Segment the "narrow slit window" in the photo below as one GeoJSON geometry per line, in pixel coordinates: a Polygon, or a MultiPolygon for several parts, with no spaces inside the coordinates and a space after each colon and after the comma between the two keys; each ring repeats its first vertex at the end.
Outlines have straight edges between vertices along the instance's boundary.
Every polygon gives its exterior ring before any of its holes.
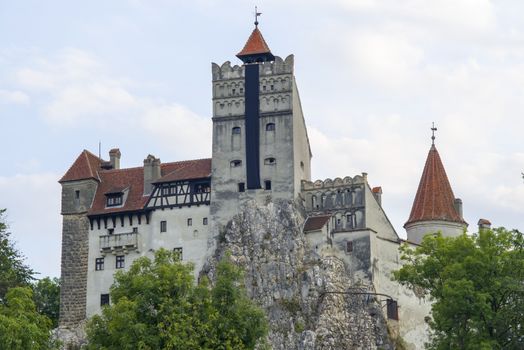
{"type": "Polygon", "coordinates": [[[272,157],[268,157],[270,158],[265,158],[264,163],[266,165],[275,165],[276,163],[276,158],[272,157]]]}
{"type": "Polygon", "coordinates": [[[167,232],[167,221],[161,221],[160,224],[160,232],[167,232]]]}
{"type": "Polygon", "coordinates": [[[245,183],[238,183],[238,191],[241,192],[245,192],[245,183]]]}
{"type": "Polygon", "coordinates": [[[240,167],[242,165],[242,161],[240,160],[233,160],[230,162],[230,166],[233,167],[240,167]]]}
{"type": "Polygon", "coordinates": [[[209,218],[205,217],[203,219],[203,225],[208,225],[208,219],[209,218]]]}
{"type": "Polygon", "coordinates": [[[192,218],[188,218],[187,221],[187,226],[192,226],[192,218]]]}

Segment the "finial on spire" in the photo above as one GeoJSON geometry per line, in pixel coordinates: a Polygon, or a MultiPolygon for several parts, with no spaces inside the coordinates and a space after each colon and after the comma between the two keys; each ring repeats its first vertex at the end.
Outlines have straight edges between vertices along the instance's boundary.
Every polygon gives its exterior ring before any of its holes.
{"type": "Polygon", "coordinates": [[[259,22],[258,21],[258,17],[263,13],[259,12],[258,13],[257,6],[255,6],[255,23],[254,21],[255,26],[258,26],[259,22]]]}
{"type": "Polygon", "coordinates": [[[434,140],[435,142],[435,131],[437,131],[437,127],[436,129],[434,122],[432,122],[432,129],[431,127],[432,133],[432,138],[431,136],[432,141],[432,145],[436,144],[435,143],[434,140]]]}

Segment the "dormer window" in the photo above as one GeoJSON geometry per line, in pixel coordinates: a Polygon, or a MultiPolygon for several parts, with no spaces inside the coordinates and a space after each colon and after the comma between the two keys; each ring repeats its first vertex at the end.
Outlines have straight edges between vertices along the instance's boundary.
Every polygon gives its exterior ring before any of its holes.
{"type": "Polygon", "coordinates": [[[111,207],[118,206],[122,205],[123,195],[124,194],[112,194],[107,196],[107,207],[111,207]]]}

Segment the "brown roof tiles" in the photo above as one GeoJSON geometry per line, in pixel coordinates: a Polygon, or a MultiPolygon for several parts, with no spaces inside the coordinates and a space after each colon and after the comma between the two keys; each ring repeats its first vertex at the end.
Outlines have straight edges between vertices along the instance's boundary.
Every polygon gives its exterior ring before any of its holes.
{"type": "MultiPolygon", "coordinates": [[[[98,174],[100,180],[92,206],[88,212],[88,215],[99,215],[120,212],[136,211],[143,209],[149,198],[149,195],[143,195],[144,177],[144,171],[142,166],[134,168],[105,170],[100,170],[98,174]],[[121,190],[128,189],[127,198],[121,207],[106,207],[106,194],[114,193],[115,189],[121,190]]],[[[166,180],[161,182],[195,179],[209,177],[211,172],[211,159],[199,159],[197,160],[192,160],[168,163],[161,164],[162,179],[166,180]],[[173,175],[168,180],[166,175],[173,175]]]]}
{"type": "Polygon", "coordinates": [[[304,232],[313,231],[319,230],[322,229],[329,220],[331,217],[331,215],[320,215],[318,216],[314,216],[308,217],[304,225],[304,232]]]}
{"type": "Polygon", "coordinates": [[[430,221],[434,220],[465,223],[464,219],[460,216],[454,206],[454,202],[455,198],[450,184],[440,157],[436,148],[433,144],[428,155],[411,212],[410,216],[404,227],[411,223],[422,221],[430,221]]]}
{"type": "Polygon", "coordinates": [[[98,180],[99,180],[97,173],[98,170],[100,170],[100,164],[104,161],[87,150],[83,150],[72,165],[64,175],[59,181],[60,183],[64,182],[80,180],[88,179],[92,178],[98,180]]]}
{"type": "Polygon", "coordinates": [[[240,57],[245,56],[259,54],[271,53],[269,48],[257,26],[255,28],[248,39],[244,47],[236,56],[240,58],[240,57]]]}

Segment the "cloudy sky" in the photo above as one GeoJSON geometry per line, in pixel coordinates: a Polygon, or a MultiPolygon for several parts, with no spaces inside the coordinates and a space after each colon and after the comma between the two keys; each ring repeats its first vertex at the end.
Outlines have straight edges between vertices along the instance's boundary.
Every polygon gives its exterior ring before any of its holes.
{"type": "MultiPolygon", "coordinates": [[[[432,121],[438,126],[436,143],[456,196],[463,199],[465,218],[473,232],[480,217],[490,219],[495,226],[524,229],[524,185],[521,174],[524,169],[524,33],[523,1],[455,0],[337,0],[309,1],[259,0],[260,28],[274,55],[295,54],[295,70],[313,153],[313,179],[353,176],[367,171],[371,186],[383,186],[383,206],[400,235],[406,237],[402,226],[407,219],[430,144],[432,121]]],[[[123,167],[139,166],[149,152],[167,162],[211,156],[211,62],[238,61],[234,55],[241,49],[253,27],[254,2],[242,0],[215,1],[209,0],[181,1],[172,0],[56,1],[0,0],[0,208],[8,208],[8,219],[14,239],[32,267],[44,275],[59,276],[61,229],[59,179],[84,148],[96,153],[101,140],[103,156],[112,147],[120,147],[123,167]]]]}

